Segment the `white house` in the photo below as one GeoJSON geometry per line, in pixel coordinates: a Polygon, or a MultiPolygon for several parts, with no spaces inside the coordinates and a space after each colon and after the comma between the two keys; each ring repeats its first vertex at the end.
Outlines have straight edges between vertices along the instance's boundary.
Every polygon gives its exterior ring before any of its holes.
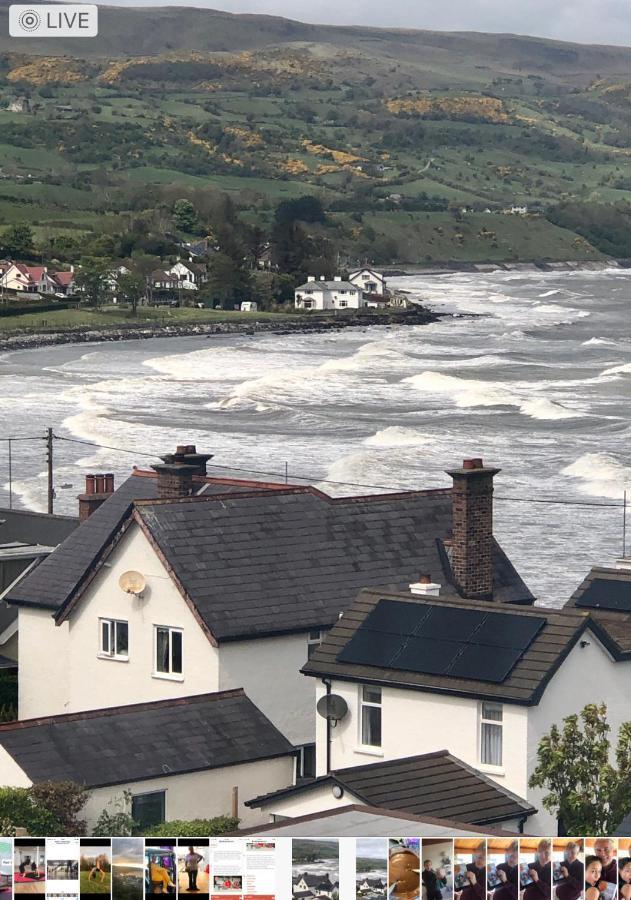
{"type": "Polygon", "coordinates": [[[202,284],[207,281],[207,276],[205,267],[199,264],[192,262],[184,262],[179,259],[176,263],[166,270],[167,274],[176,276],[178,281],[178,287],[187,290],[199,290],[202,284]]]}
{"type": "Polygon", "coordinates": [[[309,276],[307,282],[295,289],[295,308],[300,309],[321,311],[325,310],[358,309],[364,306],[362,290],[358,286],[347,281],[343,281],[341,277],[337,275],[331,282],[322,278],[318,280],[313,276],[309,276]]]}
{"type": "Polygon", "coordinates": [[[46,266],[30,266],[23,263],[12,263],[4,273],[1,280],[3,287],[12,290],[30,293],[52,293],[55,289],[55,283],[46,266]]]}
{"type": "MultiPolygon", "coordinates": [[[[541,805],[542,792],[529,790],[528,781],[535,766],[540,738],[567,715],[580,712],[587,703],[606,702],[613,734],[629,716],[628,688],[631,678],[631,638],[625,625],[627,613],[595,610],[579,600],[561,609],[442,598],[442,584],[422,582],[412,585],[408,595],[366,590],[337,623],[302,671],[316,679],[316,703],[331,704],[326,695],[334,695],[337,719],[317,717],[316,759],[318,777],[310,782],[251,801],[273,816],[295,816],[331,807],[331,791],[340,803],[390,804],[387,779],[393,778],[392,793],[400,804],[403,771],[415,789],[405,792],[404,808],[419,814],[418,804],[437,800],[443,815],[476,823],[504,821],[518,827],[527,816],[526,832],[546,835],[556,831],[556,821],[541,805]],[[474,819],[466,819],[470,791],[449,790],[460,781],[453,772],[438,796],[426,790],[423,782],[437,783],[437,748],[513,797],[514,807],[476,802],[474,819]]],[[[623,573],[631,584],[631,571],[623,573]]]]}
{"type": "Polygon", "coordinates": [[[364,268],[352,272],[349,277],[349,282],[357,286],[365,293],[383,295],[387,294],[387,286],[384,274],[368,268],[364,268]]]}
{"type": "MultiPolygon", "coordinates": [[[[532,602],[531,594],[494,539],[486,518],[481,534],[466,537],[463,517],[452,515],[452,488],[334,499],[312,487],[208,477],[206,456],[187,444],[150,471],[137,470],[114,492],[113,475],[87,476],[85,493],[79,498],[82,525],[5,596],[19,614],[19,717],[24,718],[65,714],[123,703],[139,703],[243,687],[252,701],[300,751],[299,773],[314,774],[314,682],[299,673],[326,633],[365,585],[403,590],[422,571],[437,573],[447,597],[491,595],[497,603],[532,602]],[[480,566],[484,581],[462,580],[462,587],[455,588],[455,572],[472,567],[466,553],[478,553],[481,545],[486,554],[480,566]],[[446,548],[452,528],[459,548],[450,561],[446,548]],[[129,590],[129,579],[142,588],[129,590]]],[[[494,470],[478,470],[490,491],[494,470]]]]}
{"type": "Polygon", "coordinates": [[[90,797],[82,814],[91,830],[102,810],[127,811],[143,827],[174,819],[209,818],[224,815],[237,815],[244,824],[255,825],[261,815],[244,806],[243,800],[263,782],[282,786],[293,773],[294,753],[290,744],[240,689],[140,704],[118,705],[114,693],[109,708],[0,725],[0,784],[24,788],[43,781],[73,781],[90,789],[90,797]]]}

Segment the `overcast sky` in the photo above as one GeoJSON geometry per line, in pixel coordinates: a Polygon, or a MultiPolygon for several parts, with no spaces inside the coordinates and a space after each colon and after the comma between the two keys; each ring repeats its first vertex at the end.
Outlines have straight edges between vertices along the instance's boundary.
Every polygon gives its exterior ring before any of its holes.
{"type": "Polygon", "coordinates": [[[563,40],[593,43],[631,45],[631,0],[448,0],[444,3],[433,0],[345,0],[344,4],[336,0],[131,0],[101,0],[105,3],[129,6],[154,5],[172,5],[203,6],[232,12],[265,13],[316,23],[351,24],[443,30],[467,30],[531,34],[563,40]]]}

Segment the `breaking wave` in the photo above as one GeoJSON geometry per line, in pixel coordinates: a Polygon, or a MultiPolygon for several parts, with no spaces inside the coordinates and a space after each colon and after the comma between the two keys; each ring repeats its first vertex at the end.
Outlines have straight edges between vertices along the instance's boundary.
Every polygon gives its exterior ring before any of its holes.
{"type": "Polygon", "coordinates": [[[611,454],[601,453],[586,453],[581,456],[573,463],[562,469],[562,473],[580,481],[579,490],[584,493],[596,497],[604,497],[612,499],[620,499],[624,490],[631,487],[631,467],[626,466],[611,454]]]}

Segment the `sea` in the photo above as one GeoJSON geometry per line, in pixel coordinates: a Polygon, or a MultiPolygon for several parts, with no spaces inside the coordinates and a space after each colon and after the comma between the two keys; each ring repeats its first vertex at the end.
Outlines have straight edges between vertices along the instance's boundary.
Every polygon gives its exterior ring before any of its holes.
{"type": "MultiPolygon", "coordinates": [[[[543,606],[563,604],[593,565],[611,565],[623,552],[623,501],[625,488],[631,493],[631,272],[613,268],[601,271],[457,273],[407,276],[389,282],[445,316],[431,325],[348,328],[335,332],[282,335],[262,334],[158,339],[31,349],[0,354],[0,405],[4,425],[0,439],[0,507],[9,505],[8,436],[11,441],[11,499],[15,507],[46,509],[45,428],[54,428],[55,512],[75,513],[84,472],[113,472],[120,482],[135,465],[145,467],[183,442],[213,454],[210,472],[315,484],[333,496],[449,486],[446,470],[473,456],[501,469],[495,480],[495,535],[543,606]]],[[[631,514],[627,548],[631,553],[631,514]]]]}

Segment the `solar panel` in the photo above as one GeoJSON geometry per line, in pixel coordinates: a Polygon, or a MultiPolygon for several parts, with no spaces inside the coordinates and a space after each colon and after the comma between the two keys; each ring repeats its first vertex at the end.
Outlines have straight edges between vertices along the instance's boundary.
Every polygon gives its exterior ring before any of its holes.
{"type": "Polygon", "coordinates": [[[338,661],[419,673],[500,683],[504,681],[546,622],[545,618],[538,616],[507,614],[435,604],[385,600],[379,602],[338,655],[338,661]]]}
{"type": "Polygon", "coordinates": [[[588,586],[583,594],[576,602],[576,607],[602,609],[625,612],[631,612],[631,580],[617,580],[606,578],[595,578],[588,586]]]}

